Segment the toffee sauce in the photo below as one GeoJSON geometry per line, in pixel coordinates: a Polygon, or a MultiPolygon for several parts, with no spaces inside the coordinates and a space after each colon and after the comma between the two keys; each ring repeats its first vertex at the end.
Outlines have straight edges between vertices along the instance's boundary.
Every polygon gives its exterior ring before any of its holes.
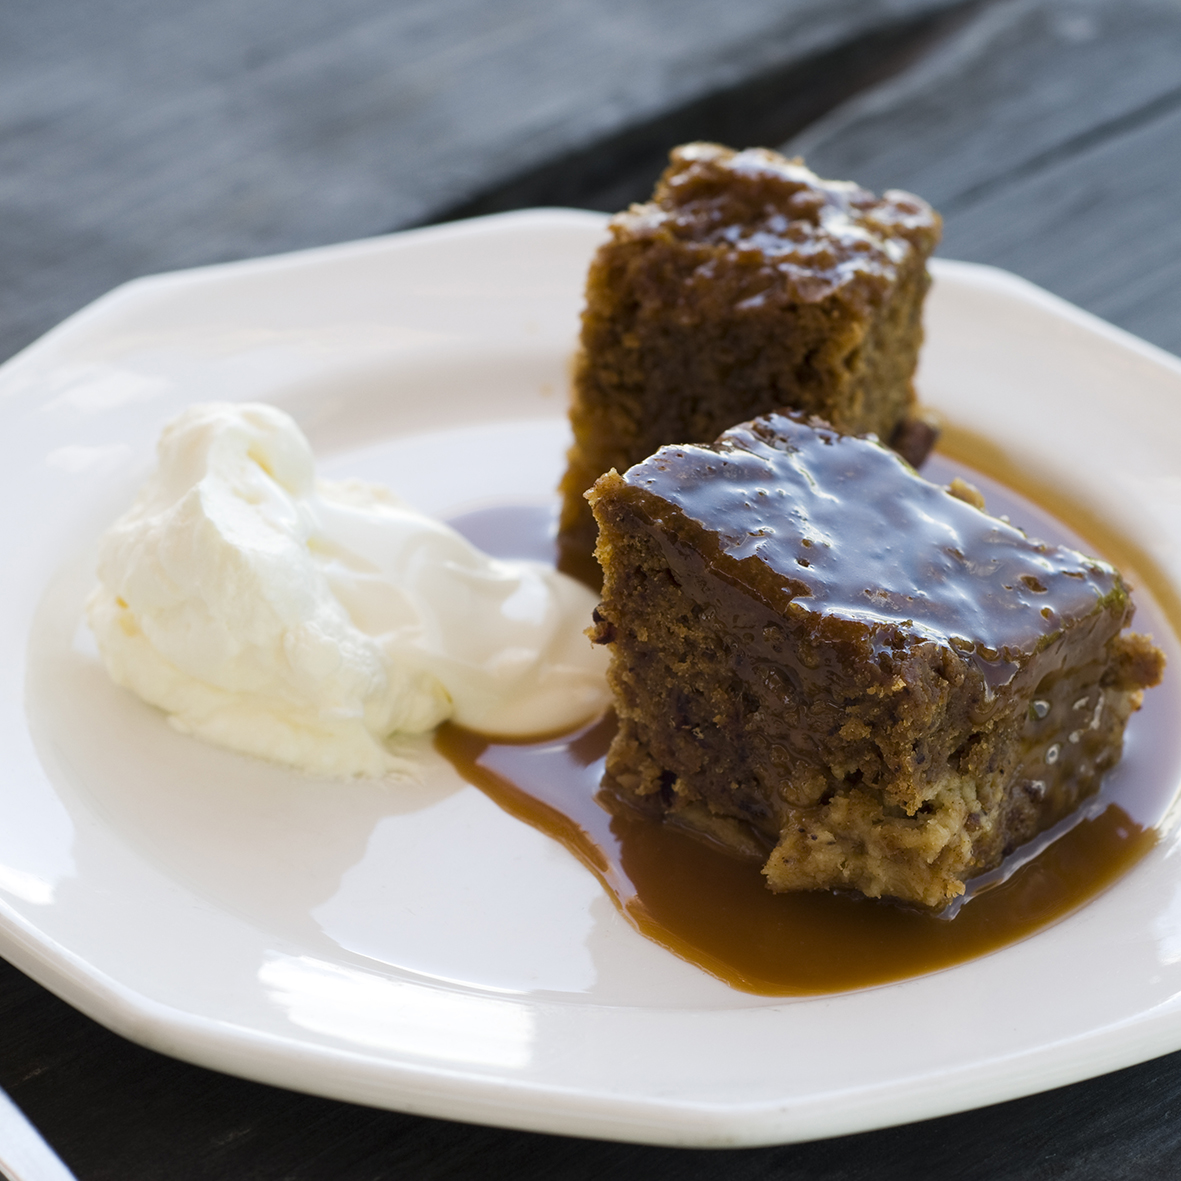
{"type": "MultiPolygon", "coordinates": [[[[741,991],[770,996],[812,995],[847,991],[917,976],[972,959],[1018,941],[1075,911],[1119,878],[1156,843],[1156,831],[1175,794],[1181,762],[1181,740],[1166,720],[1181,713],[1176,672],[1171,669],[1127,727],[1126,750],[1135,745],[1137,775],[1111,773],[1099,792],[1072,816],[1013,853],[1000,869],[969,883],[969,892],[956,908],[938,916],[859,896],[822,892],[773,894],[766,888],[758,863],[637,813],[598,791],[614,724],[611,715],[572,734],[507,742],[446,724],[437,731],[436,747],[466,779],[511,814],[558,840],[597,876],[623,915],[643,935],[741,991]]],[[[941,449],[956,459],[984,460],[1008,486],[981,479],[961,462],[935,455],[923,474],[942,484],[958,474],[983,485],[990,513],[1008,515],[1034,537],[1091,550],[1117,562],[1131,581],[1156,593],[1164,618],[1142,596],[1135,628],[1160,633],[1181,623],[1181,604],[1149,559],[1059,497],[1049,501],[1058,517],[1088,536],[1084,542],[1011,489],[1027,485],[1018,469],[968,435],[954,432],[941,449]]],[[[553,514],[549,508],[513,506],[471,513],[450,522],[487,552],[504,557],[539,557],[552,550],[553,514]]]]}

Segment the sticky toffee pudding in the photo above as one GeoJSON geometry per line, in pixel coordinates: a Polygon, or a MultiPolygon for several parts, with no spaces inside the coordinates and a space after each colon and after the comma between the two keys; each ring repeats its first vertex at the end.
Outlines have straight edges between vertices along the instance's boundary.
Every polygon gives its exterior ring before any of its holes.
{"type": "Polygon", "coordinates": [[[965,880],[996,867],[1006,854],[1071,813],[1120,758],[1125,723],[1163,671],[1163,656],[1148,638],[1125,630],[1134,613],[1129,591],[1114,567],[1064,547],[1047,545],[983,511],[980,495],[960,479],[945,489],[923,478],[876,439],[846,435],[801,414],[771,414],[725,431],[713,445],[665,447],[624,474],[604,474],[589,495],[601,530],[597,553],[605,576],[595,638],[613,651],[609,676],[620,726],[607,757],[605,787],[638,806],[763,860],[768,885],[773,891],[847,889],[939,910],[963,892],[965,880]]]}
{"type": "MultiPolygon", "coordinates": [[[[771,996],[832,993],[911,977],[969,960],[1019,940],[1076,910],[1116,880],[1152,847],[1181,771],[1181,737],[1167,722],[1181,706],[1173,677],[1168,677],[1128,726],[1129,752],[1094,795],[1072,814],[1010,854],[998,869],[968,881],[967,892],[939,913],[832,891],[769,892],[756,854],[744,855],[641,813],[600,788],[606,755],[617,728],[613,717],[573,734],[536,742],[500,742],[447,725],[440,730],[436,744],[462,775],[511,813],[561,842],[597,876],[627,919],[647,937],[740,990],[771,996]]],[[[545,509],[472,514],[453,523],[487,551],[513,557],[536,552],[553,523],[545,509]]],[[[990,508],[1050,540],[1077,546],[1077,538],[1017,493],[1015,470],[1005,472],[1009,488],[968,472],[970,479],[985,486],[990,508]]],[[[1145,556],[1128,549],[1119,559],[1135,568],[1139,583],[1154,586],[1153,571],[1145,556]]],[[[932,478],[947,483],[965,467],[936,455],[931,460],[932,478]]],[[[1150,602],[1140,609],[1158,635],[1169,627],[1150,602]]],[[[1073,505],[1056,503],[1057,516],[1074,524],[1073,505]]],[[[973,457],[977,440],[959,440],[964,461],[973,457]]],[[[1079,517],[1083,530],[1095,523],[1079,517]]]]}

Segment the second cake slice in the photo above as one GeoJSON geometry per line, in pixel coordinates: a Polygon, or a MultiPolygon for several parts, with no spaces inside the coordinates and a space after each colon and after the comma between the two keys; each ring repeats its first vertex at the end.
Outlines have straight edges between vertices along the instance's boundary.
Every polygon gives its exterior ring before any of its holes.
{"type": "Polygon", "coordinates": [[[613,467],[623,471],[667,442],[710,442],[728,426],[785,406],[820,416],[846,432],[874,432],[885,442],[904,433],[915,405],[911,381],[922,336],[921,309],[929,281],[925,264],[939,237],[940,219],[923,200],[895,190],[878,197],[850,182],[822,180],[799,162],[761,148],[739,152],[700,142],[676,149],[650,203],[634,206],[611,220],[611,239],[599,249],[589,271],[571,414],[574,441],[562,483],[563,505],[559,536],[560,568],[597,586],[599,574],[592,557],[596,531],[583,495],[598,476],[613,467]]]}

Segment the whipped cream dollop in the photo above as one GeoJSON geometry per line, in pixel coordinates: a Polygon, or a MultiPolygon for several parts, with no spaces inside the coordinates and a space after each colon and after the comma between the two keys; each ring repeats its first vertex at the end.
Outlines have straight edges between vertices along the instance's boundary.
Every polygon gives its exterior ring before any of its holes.
{"type": "Polygon", "coordinates": [[[290,417],[270,405],[217,403],[192,406],[166,427],[158,444],[158,469],[101,543],[97,586],[87,605],[88,620],[111,678],[167,713],[174,727],[222,746],[324,775],[377,775],[409,768],[385,741],[393,735],[423,733],[446,719],[489,734],[522,736],[573,727],[606,707],[605,650],[593,647],[583,633],[597,600],[586,587],[538,562],[489,558],[450,527],[407,506],[384,487],[362,482],[317,480],[310,444],[290,417]]]}

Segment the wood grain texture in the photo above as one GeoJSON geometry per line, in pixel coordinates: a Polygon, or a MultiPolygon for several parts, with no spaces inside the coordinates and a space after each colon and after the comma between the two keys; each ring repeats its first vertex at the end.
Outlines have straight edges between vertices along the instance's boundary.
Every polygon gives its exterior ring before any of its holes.
{"type": "Polygon", "coordinates": [[[1181,233],[1176,211],[1181,178],[1181,6],[1171,0],[1012,0],[986,10],[917,67],[835,111],[788,144],[826,175],[851,176],[872,188],[899,187],[920,193],[945,213],[946,229],[941,255],[1003,266],[1174,352],[1181,352],[1181,233]]]}
{"type": "Polygon", "coordinates": [[[953,0],[559,0],[334,0],[203,0],[13,0],[0,13],[0,358],[114,285],[140,274],[368,236],[420,222],[524,171],[761,73],[812,57],[865,31],[951,5],[953,0]]]}
{"type": "Polygon", "coordinates": [[[802,62],[794,59],[757,72],[729,86],[646,119],[642,118],[584,148],[577,148],[493,186],[441,215],[441,220],[536,206],[569,205],[611,213],[648,198],[675,145],[700,139],[738,146],[772,145],[795,134],[854,95],[906,69],[984,6],[985,0],[962,0],[944,9],[917,14],[864,32],[802,62]]]}

